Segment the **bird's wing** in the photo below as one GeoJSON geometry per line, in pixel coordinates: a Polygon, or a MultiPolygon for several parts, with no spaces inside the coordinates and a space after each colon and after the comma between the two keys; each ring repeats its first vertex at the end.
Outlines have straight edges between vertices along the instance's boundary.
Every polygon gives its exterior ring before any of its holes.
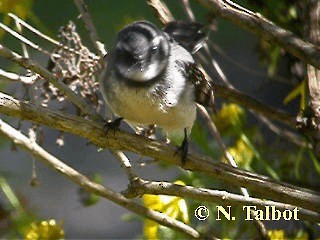
{"type": "Polygon", "coordinates": [[[214,103],[214,86],[213,82],[208,80],[195,62],[190,64],[188,64],[187,69],[188,78],[193,84],[195,88],[196,102],[200,103],[202,105],[206,106],[213,107],[214,103]]]}
{"type": "Polygon", "coordinates": [[[207,38],[206,33],[203,32],[203,25],[199,23],[195,22],[179,21],[175,21],[167,24],[163,29],[164,33],[165,32],[177,42],[186,49],[193,54],[199,50],[203,45],[206,39],[207,38]]]}

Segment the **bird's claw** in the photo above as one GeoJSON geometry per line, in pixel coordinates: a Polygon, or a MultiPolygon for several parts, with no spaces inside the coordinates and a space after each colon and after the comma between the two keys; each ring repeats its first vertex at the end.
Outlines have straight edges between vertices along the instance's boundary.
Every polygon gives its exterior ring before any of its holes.
{"type": "Polygon", "coordinates": [[[116,119],[112,121],[109,121],[111,120],[105,122],[104,129],[107,134],[109,134],[107,133],[111,130],[113,130],[114,134],[114,136],[117,129],[118,131],[121,123],[121,121],[124,119],[121,117],[116,119]]]}

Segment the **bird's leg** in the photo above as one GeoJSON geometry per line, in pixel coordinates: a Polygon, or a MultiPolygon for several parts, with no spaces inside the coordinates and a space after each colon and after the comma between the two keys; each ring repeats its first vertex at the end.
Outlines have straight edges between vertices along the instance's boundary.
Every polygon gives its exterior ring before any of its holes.
{"type": "Polygon", "coordinates": [[[181,162],[183,166],[186,163],[187,159],[189,144],[187,130],[187,128],[184,128],[184,138],[180,146],[178,147],[177,152],[179,152],[181,155],[181,162]]]}
{"type": "Polygon", "coordinates": [[[110,120],[106,121],[104,127],[106,133],[110,132],[109,131],[109,130],[113,130],[113,131],[115,135],[115,131],[118,130],[119,130],[119,129],[121,122],[123,119],[124,118],[120,117],[112,121],[110,120]]]}

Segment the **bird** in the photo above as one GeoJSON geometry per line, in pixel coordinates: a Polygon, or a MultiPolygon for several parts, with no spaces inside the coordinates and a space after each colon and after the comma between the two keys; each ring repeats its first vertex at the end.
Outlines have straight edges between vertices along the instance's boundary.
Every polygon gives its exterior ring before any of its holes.
{"type": "Polygon", "coordinates": [[[206,38],[206,34],[201,31],[202,24],[180,21],[168,23],[162,30],[150,22],[143,20],[129,24],[119,31],[113,48],[105,58],[105,67],[100,78],[100,87],[104,100],[115,115],[120,117],[114,121],[117,126],[122,118],[132,126],[145,128],[150,125],[155,125],[161,129],[167,137],[179,143],[182,154],[182,163],[185,163],[188,150],[188,138],[196,118],[196,102],[210,101],[213,94],[211,84],[197,67],[193,54],[200,49],[206,38]]]}

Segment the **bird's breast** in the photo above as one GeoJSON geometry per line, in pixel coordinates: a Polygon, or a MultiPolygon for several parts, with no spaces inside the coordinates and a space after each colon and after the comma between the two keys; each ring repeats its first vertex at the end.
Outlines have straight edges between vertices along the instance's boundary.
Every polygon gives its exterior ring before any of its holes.
{"type": "Polygon", "coordinates": [[[179,84],[172,85],[170,84],[166,86],[161,83],[157,83],[141,87],[127,85],[127,82],[116,79],[110,78],[106,87],[106,95],[107,101],[112,110],[119,116],[123,117],[129,122],[135,125],[143,125],[156,124],[168,131],[172,131],[186,127],[191,129],[195,118],[196,113],[194,99],[194,90],[191,85],[186,87],[187,82],[183,81],[179,84]]]}

